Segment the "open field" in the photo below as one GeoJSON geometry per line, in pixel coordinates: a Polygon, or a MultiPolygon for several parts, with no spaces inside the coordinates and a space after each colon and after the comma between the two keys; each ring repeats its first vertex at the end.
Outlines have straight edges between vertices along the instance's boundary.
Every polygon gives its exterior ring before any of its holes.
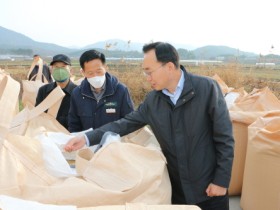
{"type": "MultiPolygon", "coordinates": [[[[218,74],[228,86],[237,89],[243,87],[247,92],[251,92],[255,88],[261,89],[268,86],[276,96],[280,99],[280,70],[276,70],[267,68],[257,68],[254,66],[247,66],[239,64],[213,65],[206,65],[194,66],[182,63],[191,72],[198,74],[212,77],[213,75],[218,74]]],[[[120,81],[121,81],[128,86],[136,106],[138,106],[144,98],[147,92],[151,90],[149,85],[146,81],[146,79],[142,72],[141,62],[122,62],[117,61],[113,62],[108,62],[109,72],[118,77],[120,81]]],[[[0,67],[10,74],[15,79],[20,82],[21,80],[25,79],[30,67],[30,62],[9,62],[5,63],[0,61],[0,67]]],[[[241,210],[240,205],[240,196],[230,196],[230,210],[241,210]]],[[[72,73],[78,80],[81,76],[79,71],[80,67],[77,61],[73,61],[72,73]]]]}
{"type": "MultiPolygon", "coordinates": [[[[255,88],[261,89],[267,86],[275,95],[280,100],[280,70],[267,67],[265,68],[258,68],[254,65],[250,66],[236,63],[231,64],[207,65],[190,65],[186,63],[182,63],[189,71],[198,74],[212,77],[213,75],[218,74],[227,85],[236,89],[244,87],[243,88],[249,93],[255,88]]],[[[138,106],[143,100],[145,96],[151,89],[144,76],[142,73],[141,61],[109,61],[107,64],[109,68],[109,72],[118,77],[120,81],[127,85],[131,93],[136,106],[138,106]]],[[[25,79],[31,65],[31,61],[0,61],[0,68],[1,68],[10,73],[11,76],[18,81],[25,79]]],[[[74,59],[72,66],[72,73],[77,79],[81,77],[79,70],[80,68],[78,61],[74,59]]]]}

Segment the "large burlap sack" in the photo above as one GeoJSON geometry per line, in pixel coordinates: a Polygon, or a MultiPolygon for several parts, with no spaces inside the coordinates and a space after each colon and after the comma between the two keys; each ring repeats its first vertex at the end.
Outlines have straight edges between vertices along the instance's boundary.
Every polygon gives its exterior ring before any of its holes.
{"type": "Polygon", "coordinates": [[[231,109],[231,106],[235,104],[236,103],[246,95],[249,94],[244,90],[243,86],[242,88],[232,90],[225,95],[225,99],[228,109],[231,109]]]}
{"type": "Polygon", "coordinates": [[[223,95],[225,95],[234,89],[235,88],[229,87],[228,87],[226,83],[216,74],[212,77],[212,78],[217,81],[222,91],[223,95]]]}
{"type": "MultiPolygon", "coordinates": [[[[44,126],[48,123],[42,121],[51,121],[54,117],[49,119],[41,115],[47,114],[39,106],[31,110],[27,118],[17,118],[13,124],[22,127],[20,122],[27,123],[22,131],[21,135],[11,133],[10,122],[12,118],[9,114],[4,118],[0,118],[1,133],[0,140],[0,171],[1,175],[0,184],[0,194],[43,203],[48,204],[75,205],[79,207],[89,207],[103,205],[122,205],[128,202],[141,202],[149,204],[171,204],[171,187],[165,160],[159,148],[139,145],[128,143],[113,143],[103,147],[89,159],[85,156],[80,157],[87,161],[86,167],[80,166],[79,161],[75,164],[80,172],[80,177],[74,177],[58,178],[50,174],[47,169],[46,164],[43,158],[43,151],[42,144],[37,140],[32,137],[39,134],[38,133],[51,130],[61,130],[54,125],[44,126]],[[107,159],[107,166],[105,163],[107,159]]],[[[15,107],[5,105],[4,100],[8,105],[19,96],[11,92],[7,98],[1,97],[0,107],[2,113],[10,113],[15,107]]],[[[151,138],[150,134],[142,134],[148,130],[144,129],[129,135],[137,140],[137,135],[150,138],[139,142],[149,142],[151,138]]]]}
{"type": "MultiPolygon", "coordinates": [[[[76,206],[54,205],[44,204],[37,202],[25,200],[20,199],[7,196],[0,195],[0,206],[1,210],[20,210],[24,209],[49,210],[77,210],[76,206]]],[[[78,208],[78,210],[170,210],[199,210],[200,208],[196,206],[192,205],[149,205],[142,203],[126,203],[125,205],[103,206],[94,207],[78,208]]]]}
{"type": "Polygon", "coordinates": [[[144,126],[144,127],[129,134],[122,137],[121,136],[121,141],[124,142],[137,144],[146,147],[154,147],[159,150],[160,150],[160,146],[156,138],[151,130],[146,126],[144,126]]]}
{"type": "Polygon", "coordinates": [[[0,184],[0,194],[12,196],[16,197],[20,197],[28,185],[34,186],[38,185],[42,187],[46,187],[58,181],[53,177],[48,174],[42,157],[42,148],[40,143],[36,140],[26,137],[12,134],[8,134],[4,140],[3,138],[0,147],[0,159],[1,157],[0,170],[1,175],[0,184]]]}
{"type": "Polygon", "coordinates": [[[280,110],[280,102],[278,98],[274,95],[268,87],[264,87],[266,88],[259,89],[255,89],[251,92],[243,97],[238,99],[230,109],[232,111],[251,111],[249,112],[257,111],[280,110]]]}
{"type": "Polygon", "coordinates": [[[34,107],[27,106],[19,113],[14,117],[11,123],[10,128],[10,132],[15,134],[28,136],[30,137],[34,137],[43,133],[44,132],[52,131],[55,132],[61,132],[69,134],[69,133],[56,119],[56,115],[58,111],[61,102],[65,94],[59,86],[57,86],[38,106],[34,107]],[[48,110],[48,113],[45,113],[46,110],[48,110]]]}
{"type": "Polygon", "coordinates": [[[257,119],[253,124],[249,126],[249,133],[247,151],[244,175],[241,200],[241,206],[243,210],[280,210],[280,111],[275,111],[269,113],[266,115],[257,119]]]}
{"type": "Polygon", "coordinates": [[[60,150],[60,148],[53,142],[48,140],[48,135],[50,132],[54,132],[67,135],[68,134],[70,136],[68,131],[56,120],[56,116],[61,102],[65,94],[58,85],[37,107],[32,107],[26,106],[13,120],[11,124],[10,132],[16,134],[17,134],[39,140],[42,148],[41,152],[47,173],[53,176],[58,177],[65,177],[70,176],[76,174],[71,169],[60,150]],[[47,113],[43,112],[48,109],[47,113]]]}
{"type": "MultiPolygon", "coordinates": [[[[46,84],[48,84],[48,80],[47,80],[44,75],[44,82],[42,81],[43,69],[43,63],[42,59],[39,65],[38,73],[30,80],[22,80],[22,86],[23,90],[22,97],[22,103],[24,107],[28,105],[35,106],[37,94],[40,87],[46,84]]],[[[33,62],[28,74],[29,75],[33,69],[35,65],[35,63],[33,62]]],[[[26,77],[29,78],[29,76],[26,77]]]]}
{"type": "Polygon", "coordinates": [[[44,185],[47,186],[55,180],[46,173],[44,173],[44,165],[41,156],[41,148],[39,142],[25,137],[10,134],[9,130],[10,124],[13,118],[15,106],[16,106],[20,89],[20,84],[8,76],[5,76],[1,81],[0,88],[1,86],[0,93],[0,142],[0,172],[1,176],[0,183],[0,194],[7,194],[13,196],[19,196],[23,188],[22,187],[27,183],[44,185]]]}
{"type": "Polygon", "coordinates": [[[7,133],[8,133],[8,129],[12,120],[15,115],[15,113],[18,111],[14,111],[18,109],[18,97],[20,89],[20,84],[9,76],[5,74],[1,76],[0,85],[0,133],[0,137],[4,138],[7,133]]]}
{"type": "Polygon", "coordinates": [[[49,204],[74,205],[81,207],[85,207],[105,205],[122,205],[128,202],[136,203],[141,202],[148,204],[171,204],[171,187],[165,163],[165,160],[160,150],[156,150],[155,147],[149,148],[134,144],[128,143],[113,143],[101,148],[98,152],[94,154],[89,150],[81,150],[77,159],[76,167],[80,173],[80,177],[58,178],[51,176],[47,171],[42,158],[42,148],[39,141],[23,136],[19,136],[10,134],[1,146],[0,154],[3,165],[0,164],[0,172],[6,174],[1,179],[0,195],[1,194],[49,204]],[[83,163],[79,159],[85,161],[83,163]]]}
{"type": "Polygon", "coordinates": [[[78,208],[78,210],[200,210],[200,208],[196,206],[192,205],[149,205],[141,203],[126,203],[126,205],[121,205],[107,206],[103,206],[84,208],[78,208]]]}
{"type": "Polygon", "coordinates": [[[22,103],[24,107],[28,105],[30,105],[35,106],[37,94],[40,87],[46,84],[47,83],[44,83],[40,80],[31,81],[27,80],[22,80],[22,86],[23,90],[22,97],[22,103]]]}
{"type": "Polygon", "coordinates": [[[76,210],[78,209],[74,206],[70,206],[54,205],[42,204],[38,202],[30,201],[16,198],[8,196],[0,195],[0,209],[3,210],[76,210]]]}
{"type": "MultiPolygon", "coordinates": [[[[171,203],[171,187],[168,174],[167,172],[165,159],[163,155],[160,151],[153,148],[144,147],[139,145],[129,143],[113,142],[102,148],[95,154],[89,149],[80,150],[76,159],[76,163],[77,173],[89,182],[96,184],[104,190],[113,191],[118,194],[120,198],[135,202],[143,202],[152,204],[155,203],[171,203]]],[[[115,202],[112,199],[111,202],[115,202]]]]}
{"type": "Polygon", "coordinates": [[[235,142],[234,158],[233,163],[232,174],[229,189],[229,195],[240,195],[242,190],[243,177],[245,164],[246,153],[248,138],[248,126],[254,122],[259,117],[263,116],[268,112],[272,110],[280,110],[280,102],[272,92],[268,88],[264,88],[259,90],[255,89],[250,93],[240,98],[229,108],[230,112],[230,116],[233,124],[233,131],[235,142]]]}
{"type": "MultiPolygon", "coordinates": [[[[11,86],[13,85],[7,85],[9,86],[5,87],[7,82],[8,81],[4,81],[1,86],[0,89],[0,95],[2,95],[4,90],[6,87],[6,92],[9,94],[11,90],[14,95],[16,91],[17,92],[19,88],[19,83],[14,80],[9,76],[11,75],[7,72],[1,69],[0,70],[0,81],[1,83],[2,79],[7,80],[7,78],[11,78],[9,80],[10,80],[9,82],[10,84],[12,79],[13,81],[13,84],[17,86],[15,87],[11,86]],[[10,86],[10,88],[7,87],[10,86]]],[[[12,107],[15,107],[15,110],[13,111],[13,115],[10,116],[15,116],[19,111],[19,100],[15,98],[15,100],[17,101],[13,102],[12,107]]],[[[18,95],[18,93],[15,94],[18,95]]]]}
{"type": "Polygon", "coordinates": [[[4,77],[9,75],[9,73],[4,70],[0,68],[0,83],[1,81],[4,77]]]}

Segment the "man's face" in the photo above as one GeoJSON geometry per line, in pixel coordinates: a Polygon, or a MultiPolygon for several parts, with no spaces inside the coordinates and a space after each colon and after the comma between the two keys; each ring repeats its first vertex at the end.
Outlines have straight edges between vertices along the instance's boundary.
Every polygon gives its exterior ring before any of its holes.
{"type": "Polygon", "coordinates": [[[63,62],[55,62],[54,64],[53,62],[52,68],[52,72],[53,78],[54,78],[56,82],[61,83],[67,81],[68,81],[68,80],[70,76],[70,66],[66,64],[63,62]]]}
{"type": "Polygon", "coordinates": [[[100,59],[96,59],[89,61],[84,64],[83,73],[86,78],[90,78],[98,76],[103,76],[106,72],[106,68],[103,64],[100,59]]]}
{"type": "Polygon", "coordinates": [[[161,90],[167,87],[168,83],[168,73],[165,68],[165,64],[162,63],[157,61],[156,57],[155,52],[154,50],[151,50],[146,53],[145,53],[143,62],[142,67],[147,80],[151,85],[151,88],[155,90],[161,90]]]}
{"type": "Polygon", "coordinates": [[[35,62],[38,62],[40,57],[38,56],[34,56],[33,59],[35,62]]]}

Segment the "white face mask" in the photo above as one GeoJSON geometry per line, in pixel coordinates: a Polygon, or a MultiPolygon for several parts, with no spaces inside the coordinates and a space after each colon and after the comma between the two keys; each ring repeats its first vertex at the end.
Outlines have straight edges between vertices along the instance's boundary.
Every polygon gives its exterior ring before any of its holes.
{"type": "Polygon", "coordinates": [[[95,88],[101,88],[104,83],[106,78],[105,75],[105,73],[103,76],[99,76],[88,78],[87,79],[90,84],[95,88]]]}

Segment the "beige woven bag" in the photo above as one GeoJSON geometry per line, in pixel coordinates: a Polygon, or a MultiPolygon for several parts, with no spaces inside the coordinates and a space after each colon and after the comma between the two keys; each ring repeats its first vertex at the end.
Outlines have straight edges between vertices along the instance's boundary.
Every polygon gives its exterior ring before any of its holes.
{"type": "Polygon", "coordinates": [[[57,104],[57,99],[47,105],[41,104],[36,108],[31,109],[29,113],[25,114],[22,112],[12,120],[12,113],[14,102],[17,100],[19,89],[14,92],[9,90],[20,86],[8,78],[6,83],[1,82],[2,91],[1,95],[0,108],[6,116],[0,118],[1,137],[0,146],[0,171],[1,175],[0,184],[0,194],[50,204],[73,205],[80,207],[87,207],[105,205],[123,205],[128,202],[134,203],[139,202],[149,204],[171,204],[171,187],[165,160],[159,148],[155,146],[149,146],[152,139],[153,140],[151,132],[147,133],[147,129],[143,129],[124,138],[129,142],[137,141],[137,137],[140,137],[139,142],[143,142],[146,146],[129,143],[113,143],[101,148],[95,155],[88,150],[82,150],[77,160],[76,167],[80,173],[80,177],[57,178],[49,174],[46,168],[42,155],[42,146],[38,140],[31,138],[41,132],[53,130],[61,132],[61,128],[53,123],[55,118],[46,118],[43,110],[53,104],[57,104]],[[16,126],[9,130],[10,124],[10,120],[16,126]],[[12,134],[10,131],[22,132],[21,135],[12,134]]]}
{"type": "Polygon", "coordinates": [[[196,206],[192,205],[149,205],[141,203],[127,203],[124,205],[106,206],[102,206],[86,208],[78,208],[78,210],[200,210],[200,208],[196,206]]]}
{"type": "MultiPolygon", "coordinates": [[[[42,82],[43,68],[43,62],[41,62],[39,66],[38,73],[34,76],[35,80],[22,80],[22,86],[23,90],[22,97],[22,103],[24,107],[28,105],[35,106],[37,94],[40,87],[46,84],[48,84],[48,80],[45,78],[44,77],[44,82],[42,82]]],[[[28,74],[29,75],[33,69],[35,65],[33,63],[28,74]]]]}
{"type": "Polygon", "coordinates": [[[130,143],[113,142],[101,148],[98,152],[94,153],[89,149],[83,149],[78,152],[76,159],[76,165],[77,173],[89,182],[100,187],[105,193],[114,192],[110,197],[110,201],[102,204],[118,204],[123,201],[128,202],[144,202],[150,204],[171,204],[171,186],[166,166],[166,160],[157,144],[150,140],[153,140],[151,131],[147,128],[143,128],[135,132],[124,137],[123,140],[130,142],[141,142],[147,146],[130,143]],[[113,195],[117,198],[112,197],[113,195]]]}
{"type": "Polygon", "coordinates": [[[239,98],[229,109],[232,122],[233,122],[233,130],[235,142],[235,146],[233,166],[232,171],[230,184],[229,189],[229,195],[240,195],[242,190],[243,177],[245,165],[246,152],[247,148],[248,138],[248,126],[260,117],[264,115],[268,112],[274,110],[280,110],[280,102],[274,94],[266,87],[262,89],[255,89],[250,93],[239,98]]]}
{"type": "Polygon", "coordinates": [[[76,164],[81,177],[71,177],[62,179],[55,178],[48,174],[44,166],[41,153],[42,148],[38,141],[27,137],[21,137],[14,135],[10,135],[5,142],[0,153],[0,158],[6,164],[0,166],[0,172],[6,174],[1,179],[0,194],[17,197],[49,204],[74,205],[81,207],[88,207],[104,205],[123,205],[128,202],[132,203],[161,204],[170,205],[171,201],[171,188],[166,166],[165,160],[160,151],[154,148],[146,148],[142,146],[129,143],[112,143],[102,148],[95,155],[88,150],[81,150],[76,164]]]}
{"type": "Polygon", "coordinates": [[[243,210],[280,210],[280,111],[273,111],[257,119],[254,123],[249,126],[247,152],[245,166],[243,183],[241,201],[241,206],[243,210]]]}
{"type": "Polygon", "coordinates": [[[0,86],[0,108],[1,112],[0,113],[0,137],[5,137],[5,133],[6,135],[8,133],[8,129],[13,118],[15,113],[15,110],[18,109],[18,97],[20,89],[20,84],[9,76],[7,75],[1,75],[0,86]]]}
{"type": "Polygon", "coordinates": [[[43,185],[47,186],[55,180],[47,174],[42,172],[44,167],[40,152],[40,146],[38,141],[32,140],[26,137],[11,135],[9,132],[10,122],[12,121],[13,115],[18,98],[20,87],[19,83],[14,80],[9,76],[5,76],[1,81],[0,88],[0,110],[1,108],[0,117],[0,172],[1,176],[0,183],[0,194],[7,194],[11,196],[19,196],[25,183],[30,183],[43,185]]]}
{"type": "Polygon", "coordinates": [[[32,107],[26,106],[21,112],[16,115],[11,123],[10,130],[11,133],[33,137],[44,132],[50,131],[57,132],[62,132],[68,134],[70,133],[55,119],[61,102],[65,94],[59,86],[57,86],[38,106],[32,107]],[[48,109],[48,113],[43,112],[48,109]]]}

